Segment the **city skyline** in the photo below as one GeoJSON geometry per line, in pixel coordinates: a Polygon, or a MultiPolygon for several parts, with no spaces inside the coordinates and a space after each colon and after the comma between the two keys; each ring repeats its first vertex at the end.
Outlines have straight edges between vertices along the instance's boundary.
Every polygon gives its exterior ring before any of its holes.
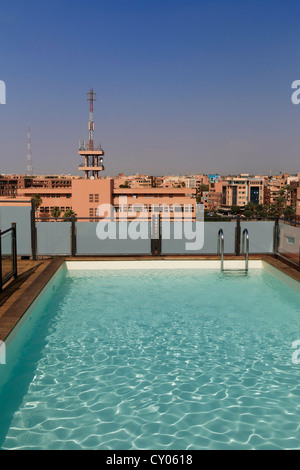
{"type": "Polygon", "coordinates": [[[235,0],[226,5],[221,1],[130,1],[125,4],[119,0],[77,2],[44,2],[42,7],[36,0],[20,1],[2,6],[0,20],[0,79],[5,82],[7,90],[6,105],[0,105],[0,135],[1,173],[25,173],[27,162],[27,125],[31,126],[33,167],[36,174],[55,173],[78,174],[78,141],[88,137],[88,106],[85,95],[92,87],[98,95],[95,105],[95,143],[101,143],[105,152],[105,176],[136,173],[153,175],[199,173],[240,174],[299,173],[299,131],[300,109],[291,102],[293,80],[300,79],[297,64],[298,14],[300,7],[294,2],[247,1],[242,4],[235,0]]]}

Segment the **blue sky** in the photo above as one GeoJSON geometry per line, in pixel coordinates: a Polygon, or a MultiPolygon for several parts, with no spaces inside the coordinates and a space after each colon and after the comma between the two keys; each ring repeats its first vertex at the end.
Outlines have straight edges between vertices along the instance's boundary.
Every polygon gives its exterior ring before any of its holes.
{"type": "Polygon", "coordinates": [[[35,173],[78,173],[78,140],[88,137],[88,106],[85,94],[93,87],[98,96],[95,105],[95,143],[101,142],[105,152],[105,175],[136,172],[154,174],[197,172],[229,174],[244,172],[256,173],[299,172],[300,126],[300,107],[291,103],[291,83],[300,78],[299,55],[300,33],[299,25],[300,5],[297,0],[242,0],[51,0],[18,0],[0,5],[0,80],[5,81],[7,89],[7,105],[0,105],[0,172],[26,172],[27,124],[31,124],[33,161],[35,173]]]}

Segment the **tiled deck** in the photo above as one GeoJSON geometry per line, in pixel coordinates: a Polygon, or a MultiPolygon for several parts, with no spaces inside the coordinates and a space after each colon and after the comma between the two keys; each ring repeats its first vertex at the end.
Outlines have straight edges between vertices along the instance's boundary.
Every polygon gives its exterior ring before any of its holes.
{"type": "MultiPolygon", "coordinates": [[[[107,261],[132,260],[137,261],[154,260],[186,260],[190,259],[199,260],[214,260],[219,259],[219,256],[162,256],[158,257],[146,256],[117,257],[112,256],[106,257],[60,257],[49,259],[33,261],[29,260],[18,260],[18,280],[9,282],[0,295],[0,340],[4,341],[42,290],[58,269],[65,261],[107,261]]],[[[277,259],[272,256],[263,256],[251,255],[248,259],[262,259],[285,274],[300,282],[300,272],[277,259]]],[[[225,256],[224,260],[233,260],[244,259],[244,257],[230,256],[225,256]]]]}

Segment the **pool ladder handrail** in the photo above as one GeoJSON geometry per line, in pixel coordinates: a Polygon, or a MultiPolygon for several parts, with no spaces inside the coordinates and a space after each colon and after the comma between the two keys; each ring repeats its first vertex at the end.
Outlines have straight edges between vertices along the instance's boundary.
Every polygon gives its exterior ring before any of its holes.
{"type": "Polygon", "coordinates": [[[224,270],[224,234],[223,229],[219,229],[218,235],[218,239],[217,254],[220,254],[221,256],[221,272],[225,271],[224,270]]]}
{"type": "Polygon", "coordinates": [[[242,238],[242,254],[245,254],[245,271],[248,272],[249,262],[249,233],[246,227],[243,231],[242,238]]]}
{"type": "MultiPolygon", "coordinates": [[[[246,227],[243,231],[242,238],[242,254],[245,254],[245,272],[248,273],[249,265],[249,233],[246,227]]],[[[221,254],[221,272],[224,272],[224,234],[223,229],[219,229],[218,236],[217,254],[221,254]]]]}

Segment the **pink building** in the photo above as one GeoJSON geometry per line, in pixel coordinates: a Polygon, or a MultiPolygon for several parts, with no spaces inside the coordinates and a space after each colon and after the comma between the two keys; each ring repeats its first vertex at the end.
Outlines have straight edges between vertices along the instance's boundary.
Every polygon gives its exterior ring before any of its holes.
{"type": "Polygon", "coordinates": [[[129,217],[135,217],[135,214],[144,212],[146,217],[151,218],[152,213],[159,213],[163,216],[173,219],[179,212],[179,205],[188,217],[195,220],[196,214],[196,190],[188,188],[154,188],[149,187],[145,188],[132,188],[128,189],[122,188],[115,188],[113,192],[113,204],[117,212],[122,213],[123,216],[129,217]]]}
{"type": "Polygon", "coordinates": [[[74,180],[72,186],[72,208],[78,218],[83,217],[83,218],[96,217],[97,213],[97,209],[100,204],[113,204],[113,194],[114,180],[110,178],[105,179],[84,179],[74,180]]]}

